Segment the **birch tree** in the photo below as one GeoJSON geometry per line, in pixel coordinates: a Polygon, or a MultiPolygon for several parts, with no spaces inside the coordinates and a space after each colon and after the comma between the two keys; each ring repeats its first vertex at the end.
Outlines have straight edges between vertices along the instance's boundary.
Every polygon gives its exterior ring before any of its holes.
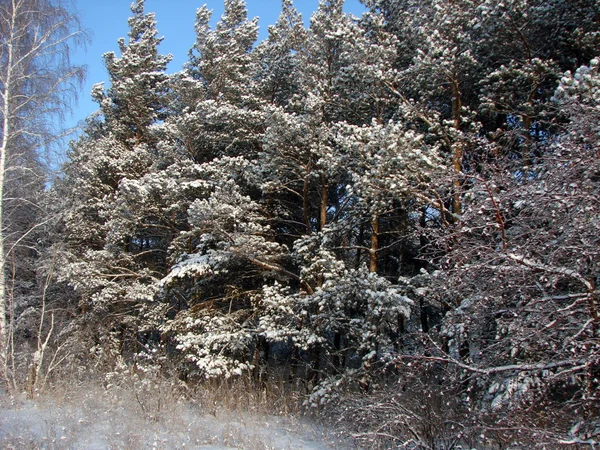
{"type": "MultiPolygon", "coordinates": [[[[9,221],[10,209],[27,202],[24,192],[12,189],[19,180],[37,180],[33,184],[42,189],[44,184],[44,172],[40,157],[41,151],[57,139],[56,125],[65,114],[85,74],[82,67],[70,64],[71,46],[84,44],[85,36],[69,2],[61,0],[1,0],[0,5],[0,221],[0,324],[0,362],[5,369],[7,351],[7,308],[9,300],[8,260],[35,226],[35,222],[27,229],[22,227],[22,223],[9,221]]],[[[33,183],[24,183],[24,190],[33,183]]]]}

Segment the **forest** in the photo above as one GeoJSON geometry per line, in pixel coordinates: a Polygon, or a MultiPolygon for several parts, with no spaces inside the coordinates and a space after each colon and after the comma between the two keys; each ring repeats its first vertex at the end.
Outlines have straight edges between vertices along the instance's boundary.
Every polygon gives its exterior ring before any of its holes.
{"type": "Polygon", "coordinates": [[[132,3],[128,37],[103,56],[108,78],[91,90],[99,110],[86,119],[83,131],[68,145],[66,162],[52,179],[42,151],[56,139],[52,115],[65,109],[83,71],[69,63],[69,47],[80,39],[81,25],[63,0],[0,0],[0,130],[2,138],[0,178],[0,372],[8,389],[39,393],[59,379],[135,377],[166,380],[179,388],[228,386],[238,383],[260,393],[277,384],[304,412],[344,427],[363,448],[447,449],[456,448],[594,448],[600,445],[600,8],[597,0],[361,0],[367,10],[359,17],[343,12],[343,0],[321,0],[307,27],[291,0],[281,0],[281,14],[263,42],[243,0],[224,0],[224,13],[216,23],[206,5],[198,9],[188,62],[177,73],[166,73],[171,56],[160,54],[155,15],[139,0],[132,3]]]}

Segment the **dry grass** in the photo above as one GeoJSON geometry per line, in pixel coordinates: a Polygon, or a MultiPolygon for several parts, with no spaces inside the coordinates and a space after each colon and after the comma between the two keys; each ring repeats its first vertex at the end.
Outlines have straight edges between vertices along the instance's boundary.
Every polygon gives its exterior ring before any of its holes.
{"type": "Polygon", "coordinates": [[[328,433],[319,425],[301,417],[298,413],[299,403],[297,396],[282,383],[266,383],[259,389],[249,380],[240,379],[230,382],[200,386],[190,389],[181,383],[154,377],[146,378],[133,374],[115,375],[104,380],[56,383],[51,390],[31,400],[26,400],[24,396],[6,396],[0,406],[0,448],[13,449],[143,449],[226,448],[261,449],[308,449],[349,448],[347,443],[340,445],[333,433],[328,433]]]}

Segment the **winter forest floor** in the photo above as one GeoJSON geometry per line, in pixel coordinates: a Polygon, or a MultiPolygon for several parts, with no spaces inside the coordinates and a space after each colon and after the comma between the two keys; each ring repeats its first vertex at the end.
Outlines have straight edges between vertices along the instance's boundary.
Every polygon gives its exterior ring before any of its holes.
{"type": "Polygon", "coordinates": [[[2,392],[0,400],[0,449],[174,449],[307,449],[352,448],[351,444],[315,422],[289,413],[274,414],[252,408],[240,409],[235,405],[216,404],[216,398],[204,398],[198,401],[166,394],[162,386],[155,386],[151,389],[140,390],[129,384],[108,387],[90,382],[79,386],[54,390],[31,400],[2,392]]]}

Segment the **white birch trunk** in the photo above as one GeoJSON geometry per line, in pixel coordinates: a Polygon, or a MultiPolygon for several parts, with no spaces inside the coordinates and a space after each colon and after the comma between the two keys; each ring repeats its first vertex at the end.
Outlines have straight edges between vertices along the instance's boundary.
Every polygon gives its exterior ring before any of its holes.
{"type": "Polygon", "coordinates": [[[7,64],[3,75],[4,87],[3,92],[1,92],[2,104],[2,144],[0,150],[0,362],[2,369],[2,376],[6,378],[7,361],[7,320],[6,316],[7,306],[6,288],[5,259],[4,212],[4,192],[5,174],[7,155],[11,132],[10,126],[11,108],[12,99],[11,96],[14,54],[13,38],[15,27],[15,15],[13,14],[11,18],[10,30],[6,45],[7,51],[7,64]]]}

